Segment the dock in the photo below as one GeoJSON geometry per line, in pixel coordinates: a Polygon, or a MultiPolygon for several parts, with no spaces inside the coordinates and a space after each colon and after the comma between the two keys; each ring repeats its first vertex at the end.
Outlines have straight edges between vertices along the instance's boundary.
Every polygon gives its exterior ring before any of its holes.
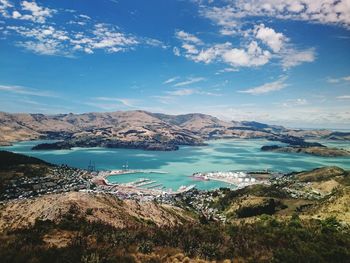
{"type": "Polygon", "coordinates": [[[147,189],[157,189],[162,186],[164,185],[160,184],[155,184],[157,185],[148,186],[147,189]]]}

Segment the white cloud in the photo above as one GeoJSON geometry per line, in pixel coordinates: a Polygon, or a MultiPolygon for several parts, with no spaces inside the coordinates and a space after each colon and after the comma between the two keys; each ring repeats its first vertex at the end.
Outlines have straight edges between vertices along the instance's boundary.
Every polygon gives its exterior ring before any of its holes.
{"type": "MultiPolygon", "coordinates": [[[[291,44],[287,43],[289,40],[284,34],[277,32],[273,29],[262,24],[258,24],[251,29],[242,30],[236,34],[242,38],[243,45],[234,47],[231,42],[226,42],[218,44],[208,44],[201,41],[187,41],[188,37],[178,38],[182,43],[182,55],[187,58],[195,62],[208,64],[216,62],[228,64],[231,68],[248,67],[257,67],[265,65],[274,59],[279,60],[284,70],[297,66],[303,63],[314,61],[316,56],[313,48],[305,50],[297,50],[291,44]]],[[[181,55],[178,47],[176,55],[181,55]]],[[[195,38],[195,36],[190,34],[190,39],[195,38]]]]}
{"type": "Polygon", "coordinates": [[[184,43],[182,46],[183,49],[185,49],[185,52],[188,54],[198,54],[199,52],[195,45],[184,43]]]}
{"type": "Polygon", "coordinates": [[[327,78],[327,82],[332,84],[337,83],[338,83],[342,80],[341,79],[333,78],[327,78]]]}
{"type": "Polygon", "coordinates": [[[178,47],[174,47],[173,50],[174,55],[176,56],[180,56],[180,54],[181,56],[180,51],[178,47]]]}
{"type": "Polygon", "coordinates": [[[13,11],[12,16],[12,18],[16,19],[21,17],[22,15],[17,11],[13,11]]]}
{"type": "Polygon", "coordinates": [[[123,98],[106,97],[98,97],[94,99],[100,101],[105,101],[118,102],[125,106],[130,107],[136,107],[135,105],[138,101],[139,100],[123,98]]]}
{"type": "Polygon", "coordinates": [[[7,29],[16,33],[24,38],[26,40],[18,41],[16,45],[26,48],[26,49],[38,54],[49,55],[57,55],[61,54],[68,55],[67,48],[69,38],[68,36],[68,32],[60,30],[56,30],[54,27],[50,26],[43,25],[35,28],[30,28],[22,26],[8,26],[7,29]]]}
{"type": "Polygon", "coordinates": [[[222,69],[215,73],[217,75],[221,74],[222,73],[232,72],[236,72],[240,71],[236,68],[232,67],[230,67],[222,69]]]}
{"type": "Polygon", "coordinates": [[[30,2],[28,1],[23,1],[21,4],[23,12],[27,12],[22,15],[18,12],[17,11],[16,18],[17,18],[25,20],[28,20],[39,23],[45,23],[47,18],[52,17],[53,13],[57,12],[56,11],[56,10],[43,7],[39,6],[35,1],[30,2]]]}
{"type": "Polygon", "coordinates": [[[177,76],[175,77],[173,77],[168,79],[163,82],[163,84],[168,84],[173,82],[179,79],[179,77],[177,76]]]}
{"type": "Polygon", "coordinates": [[[199,11],[202,16],[209,19],[219,27],[219,32],[223,35],[237,37],[242,44],[225,51],[224,57],[214,52],[217,44],[208,44],[206,48],[199,49],[199,53],[193,55],[189,54],[185,54],[186,57],[198,62],[210,63],[214,61],[222,61],[227,62],[235,67],[246,66],[258,66],[263,65],[273,60],[279,60],[284,70],[306,63],[313,62],[316,58],[316,53],[314,48],[301,49],[292,44],[286,35],[274,29],[263,24],[256,25],[250,28],[251,20],[247,23],[248,19],[257,17],[264,18],[272,17],[277,19],[298,20],[315,23],[327,24],[331,25],[336,24],[350,29],[350,4],[349,0],[322,0],[318,1],[310,0],[227,0],[225,5],[220,7],[214,2],[199,1],[199,11]],[[247,53],[247,43],[253,43],[257,42],[256,52],[247,53]],[[264,44],[272,54],[266,52],[264,44]],[[232,61],[238,61],[233,64],[232,61]]]}
{"type": "Polygon", "coordinates": [[[186,96],[191,95],[197,92],[196,91],[195,89],[180,89],[178,90],[166,92],[170,95],[175,96],[186,96]]]}
{"type": "Polygon", "coordinates": [[[343,76],[345,77],[335,78],[327,78],[327,82],[330,83],[335,84],[333,83],[338,83],[342,82],[346,81],[344,82],[350,81],[350,76],[343,76]]]}
{"type": "Polygon", "coordinates": [[[333,129],[339,127],[349,128],[350,118],[350,112],[346,106],[341,106],[321,107],[306,105],[299,105],[296,107],[285,107],[281,106],[279,107],[266,105],[264,106],[253,105],[245,107],[236,104],[232,105],[214,105],[210,107],[207,106],[195,109],[197,111],[215,116],[222,119],[239,121],[248,120],[253,120],[265,123],[281,125],[284,125],[288,127],[308,128],[312,127],[327,128],[333,129]]]}
{"type": "Polygon", "coordinates": [[[234,48],[231,43],[227,42],[220,44],[206,45],[202,41],[200,45],[190,44],[186,42],[182,43],[183,53],[185,57],[196,62],[201,62],[207,64],[214,62],[222,62],[227,64],[231,67],[251,67],[260,66],[266,64],[272,58],[271,54],[268,50],[264,50],[260,47],[256,41],[251,41],[246,47],[242,48],[234,48]]]}
{"type": "MultiPolygon", "coordinates": [[[[109,52],[114,53],[112,52],[117,52],[123,49],[128,46],[136,45],[138,42],[134,37],[130,36],[130,37],[118,31],[119,30],[115,27],[104,24],[99,23],[94,26],[93,34],[94,36],[88,40],[89,44],[89,48],[94,49],[105,49],[109,52]]],[[[76,40],[72,43],[82,44],[88,39],[84,38],[79,40],[76,40]]]]}
{"type": "Polygon", "coordinates": [[[199,44],[203,43],[202,42],[199,38],[194,35],[191,34],[183,31],[181,30],[182,31],[177,31],[175,34],[176,37],[181,40],[188,43],[199,44]]]}
{"type": "Polygon", "coordinates": [[[282,33],[277,33],[274,29],[267,27],[266,28],[264,24],[261,24],[255,27],[255,34],[256,38],[260,40],[271,48],[273,52],[277,53],[278,52],[282,49],[287,39],[282,33]]]}
{"type": "Polygon", "coordinates": [[[342,100],[349,100],[350,99],[350,95],[344,95],[336,97],[337,99],[342,100]]]}
{"type": "Polygon", "coordinates": [[[180,89],[173,91],[169,91],[166,93],[172,96],[187,96],[195,94],[199,95],[216,96],[221,96],[221,94],[216,93],[208,92],[198,89],[180,89]]]}
{"type": "Polygon", "coordinates": [[[0,0],[0,13],[2,16],[7,18],[10,17],[8,10],[9,9],[13,7],[13,5],[7,0],[0,0]]]}
{"type": "Polygon", "coordinates": [[[297,99],[291,99],[284,101],[286,102],[284,102],[280,104],[284,107],[292,107],[296,106],[307,105],[308,103],[307,99],[303,98],[299,98],[297,99]]]}
{"type": "Polygon", "coordinates": [[[242,67],[259,66],[264,65],[270,61],[271,55],[269,51],[263,50],[259,47],[256,41],[252,41],[248,46],[246,50],[242,49],[239,49],[235,48],[225,51],[222,56],[223,60],[228,63],[232,66],[244,66],[242,67]]]}
{"type": "Polygon", "coordinates": [[[210,19],[225,30],[231,30],[238,27],[241,19],[249,17],[272,17],[280,19],[293,20],[298,20],[323,24],[335,24],[350,28],[350,4],[348,0],[264,0],[230,0],[228,5],[221,7],[209,7],[201,4],[201,14],[210,19]]]}
{"type": "MultiPolygon", "coordinates": [[[[63,55],[59,41],[56,41],[52,39],[51,39],[39,42],[31,41],[21,42],[17,42],[17,45],[24,48],[37,54],[46,55],[57,55],[59,54],[63,55]]],[[[68,57],[68,54],[64,54],[67,55],[68,57]]]]}
{"type": "Polygon", "coordinates": [[[88,16],[83,14],[79,14],[79,18],[80,16],[81,18],[90,20],[92,18],[88,16]]]}
{"type": "Polygon", "coordinates": [[[157,39],[149,38],[143,38],[143,42],[147,45],[154,47],[159,47],[161,48],[166,49],[169,47],[161,41],[157,39]]]}
{"type": "Polygon", "coordinates": [[[174,86],[175,87],[185,86],[205,80],[205,78],[201,77],[198,77],[194,78],[189,78],[188,80],[176,83],[174,86]]]}
{"type": "Polygon", "coordinates": [[[186,54],[186,57],[196,62],[203,62],[207,64],[222,58],[223,54],[228,50],[231,48],[231,44],[227,42],[223,44],[216,44],[212,46],[207,48],[203,48],[198,54],[194,55],[190,54],[186,54]]]}
{"type": "Polygon", "coordinates": [[[75,33],[70,31],[58,29],[53,26],[44,25],[35,27],[36,28],[21,26],[8,26],[7,29],[23,37],[23,40],[17,42],[17,45],[35,53],[45,55],[62,55],[70,57],[76,52],[83,52],[91,55],[96,50],[102,50],[109,53],[113,53],[128,50],[139,44],[139,40],[133,36],[127,35],[119,31],[115,26],[100,23],[94,25],[92,29],[84,32],[75,33]]]}
{"type": "Polygon", "coordinates": [[[226,35],[232,35],[236,34],[239,29],[239,24],[237,19],[237,15],[234,11],[233,7],[228,6],[224,7],[220,7],[206,8],[202,5],[202,7],[200,10],[200,14],[208,18],[221,27],[222,27],[221,32],[221,34],[226,35]]]}
{"type": "Polygon", "coordinates": [[[92,54],[99,50],[109,53],[121,52],[131,50],[140,45],[165,48],[168,48],[164,43],[156,39],[144,37],[139,37],[125,33],[116,25],[101,23],[97,22],[89,16],[82,14],[78,14],[73,10],[60,10],[60,13],[65,12],[65,21],[57,23],[56,18],[57,10],[41,6],[34,1],[22,1],[17,10],[6,0],[0,0],[0,12],[9,22],[4,31],[9,33],[4,36],[9,37],[14,34],[20,37],[15,43],[19,46],[37,54],[46,55],[57,55],[69,57],[73,57],[76,53],[81,53],[92,54]],[[12,25],[10,18],[17,20],[25,21],[19,25],[12,25]]]}
{"type": "Polygon", "coordinates": [[[0,85],[0,92],[7,92],[17,94],[33,96],[46,97],[56,97],[58,96],[54,93],[50,91],[40,90],[33,89],[21,86],[13,85],[0,85]]]}
{"type": "Polygon", "coordinates": [[[157,96],[152,96],[150,97],[155,99],[159,102],[163,104],[167,104],[168,105],[172,103],[173,103],[174,99],[174,96],[163,96],[155,95],[157,96]]]}
{"type": "Polygon", "coordinates": [[[286,77],[283,77],[273,82],[267,83],[260,86],[244,90],[238,91],[241,93],[246,93],[254,95],[258,95],[268,93],[275,91],[277,91],[283,89],[288,85],[285,83],[286,77]]]}
{"type": "Polygon", "coordinates": [[[299,65],[306,62],[313,62],[316,58],[315,51],[312,47],[311,49],[300,51],[292,49],[285,50],[283,54],[282,55],[282,66],[285,70],[299,65]]]}

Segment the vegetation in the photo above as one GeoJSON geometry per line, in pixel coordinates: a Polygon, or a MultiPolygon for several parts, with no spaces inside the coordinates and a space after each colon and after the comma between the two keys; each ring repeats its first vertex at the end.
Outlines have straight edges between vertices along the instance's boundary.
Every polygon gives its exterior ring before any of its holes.
{"type": "Polygon", "coordinates": [[[138,262],[172,262],[168,259],[179,253],[188,257],[194,259],[216,260],[221,261],[228,259],[242,262],[347,262],[350,257],[350,229],[342,226],[335,218],[303,222],[296,216],[286,221],[280,221],[270,216],[265,215],[252,224],[243,223],[226,225],[210,222],[205,224],[191,223],[174,227],[158,227],[154,225],[146,225],[129,228],[119,229],[100,223],[91,223],[82,218],[76,216],[73,208],[58,225],[49,221],[37,221],[31,229],[19,230],[2,235],[0,245],[0,257],[3,262],[138,262]],[[46,237],[58,232],[71,232],[71,238],[66,246],[60,248],[56,247],[50,247],[44,242],[46,237]]]}
{"type": "Polygon", "coordinates": [[[0,192],[3,192],[10,180],[16,180],[22,177],[28,177],[28,178],[32,177],[43,176],[47,174],[48,168],[53,165],[46,162],[36,158],[27,156],[26,155],[18,154],[6,151],[0,151],[0,192]]]}
{"type": "Polygon", "coordinates": [[[13,167],[17,167],[18,165],[35,164],[49,165],[48,163],[40,159],[28,156],[21,154],[17,154],[12,152],[4,151],[0,151],[0,170],[12,169],[13,167]]]}
{"type": "MultiPolygon", "coordinates": [[[[208,261],[229,262],[308,262],[312,263],[349,262],[350,254],[350,226],[333,217],[317,220],[315,214],[310,213],[306,218],[304,211],[316,211],[317,204],[326,206],[326,202],[339,202],[338,212],[344,212],[342,204],[349,204],[342,196],[348,195],[349,173],[333,166],[283,177],[276,183],[269,185],[255,185],[234,191],[224,188],[202,196],[199,191],[176,201],[180,207],[190,207],[186,212],[193,220],[183,221],[174,226],[157,226],[155,222],[135,216],[137,224],[129,223],[127,227],[119,228],[97,221],[87,221],[99,214],[101,208],[86,206],[82,213],[77,205],[73,204],[53,221],[37,219],[34,225],[25,229],[9,230],[0,234],[0,262],[31,262],[35,263],[46,262],[87,262],[91,263],[128,262],[203,262],[208,261]],[[311,182],[321,183],[336,180],[340,185],[333,189],[330,197],[325,197],[316,202],[300,198],[291,198],[286,190],[294,188],[301,192],[311,182]],[[191,208],[194,197],[203,201],[203,196],[208,200],[205,205],[225,215],[226,225],[191,208]],[[278,212],[283,211],[283,216],[278,212]]],[[[44,173],[50,165],[35,158],[12,154],[7,152],[0,152],[8,161],[0,173],[0,177],[2,181],[23,175],[44,173]]],[[[327,217],[331,213],[324,210],[327,217]]],[[[334,204],[331,211],[336,211],[334,204]]]]}

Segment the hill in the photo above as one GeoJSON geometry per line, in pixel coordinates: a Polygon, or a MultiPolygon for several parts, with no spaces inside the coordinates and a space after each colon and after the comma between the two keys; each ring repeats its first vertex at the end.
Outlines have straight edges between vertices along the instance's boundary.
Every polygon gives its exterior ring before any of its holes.
{"type": "MultiPolygon", "coordinates": [[[[142,202],[130,199],[120,200],[114,194],[97,191],[79,191],[75,188],[67,189],[55,193],[48,191],[39,183],[42,190],[41,194],[27,198],[22,197],[6,201],[0,202],[0,256],[3,262],[135,262],[304,262],[305,257],[310,262],[347,262],[350,255],[350,216],[348,207],[350,182],[348,172],[336,167],[326,167],[309,171],[289,174],[272,179],[269,185],[256,185],[237,190],[227,189],[220,189],[212,191],[201,191],[195,190],[168,198],[142,202]]],[[[49,169],[42,175],[46,184],[50,178],[50,184],[57,186],[73,184],[68,179],[88,181],[91,175],[73,168],[51,166],[38,160],[10,154],[16,160],[7,168],[6,173],[22,165],[33,165],[44,166],[49,169]]],[[[20,187],[21,178],[14,177],[11,182],[20,187]]],[[[25,175],[25,185],[33,185],[25,175]]],[[[35,185],[40,176],[36,175],[35,185]]]]}
{"type": "Polygon", "coordinates": [[[0,151],[0,169],[2,170],[6,170],[10,169],[14,167],[18,167],[18,165],[48,165],[50,164],[38,158],[27,156],[22,154],[18,154],[7,151],[0,151]]]}
{"type": "Polygon", "coordinates": [[[74,214],[75,217],[82,217],[91,222],[99,222],[110,225],[117,228],[134,227],[144,224],[150,223],[159,226],[173,226],[188,221],[194,220],[181,209],[167,205],[158,205],[151,202],[141,203],[131,200],[120,201],[114,196],[109,194],[99,193],[77,192],[72,192],[45,195],[34,199],[26,199],[7,202],[2,208],[0,214],[0,232],[9,229],[21,229],[32,226],[36,220],[48,220],[57,223],[61,223],[70,214],[74,214]]]}
{"type": "Polygon", "coordinates": [[[100,146],[110,148],[133,148],[149,150],[177,150],[179,145],[204,145],[203,140],[219,138],[265,138],[273,140],[295,141],[297,137],[300,141],[304,138],[334,138],[339,139],[346,138],[347,134],[337,133],[335,138],[331,131],[321,130],[308,131],[287,129],[281,126],[270,125],[254,122],[223,121],[213,116],[197,113],[181,115],[170,115],[154,113],[143,111],[116,111],[118,112],[50,115],[36,114],[18,114],[0,113],[0,145],[8,145],[12,142],[39,139],[50,139],[59,140],[59,142],[39,145],[33,149],[69,149],[73,147],[91,147],[100,146]]]}

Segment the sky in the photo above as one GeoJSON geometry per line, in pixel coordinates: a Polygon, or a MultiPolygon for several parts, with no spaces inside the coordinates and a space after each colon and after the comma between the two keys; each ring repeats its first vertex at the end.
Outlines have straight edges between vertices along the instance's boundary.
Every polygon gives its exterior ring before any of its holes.
{"type": "Polygon", "coordinates": [[[350,0],[225,0],[221,1],[205,0],[88,0],[32,1],[0,0],[0,111],[54,114],[67,113],[102,112],[124,110],[143,110],[170,114],[199,113],[210,114],[225,120],[250,120],[292,127],[350,129],[350,0]]]}

